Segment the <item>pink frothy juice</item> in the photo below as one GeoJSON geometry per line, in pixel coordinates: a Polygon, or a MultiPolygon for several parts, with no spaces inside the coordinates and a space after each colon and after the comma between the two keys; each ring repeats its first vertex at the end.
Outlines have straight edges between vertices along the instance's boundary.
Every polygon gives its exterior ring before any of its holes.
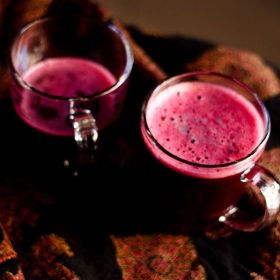
{"type": "Polygon", "coordinates": [[[265,134],[265,124],[259,111],[244,97],[231,88],[209,82],[193,81],[186,81],[169,86],[156,93],[149,99],[145,109],[145,122],[143,119],[141,128],[144,140],[149,149],[162,163],[179,172],[193,177],[213,179],[228,177],[239,173],[249,167],[261,154],[261,150],[250,157],[241,164],[232,164],[245,158],[253,152],[261,142],[265,134]],[[145,131],[149,131],[150,137],[145,131]]]}
{"type": "Polygon", "coordinates": [[[245,85],[233,78],[218,73],[208,72],[194,72],[180,75],[172,78],[160,84],[145,101],[142,109],[141,130],[144,141],[151,153],[161,162],[169,168],[183,175],[174,177],[174,189],[177,185],[180,192],[178,199],[178,220],[179,230],[186,229],[208,225],[219,220],[224,222],[236,229],[248,231],[255,230],[274,219],[273,213],[278,209],[278,194],[275,196],[275,188],[278,184],[269,171],[255,163],[262,153],[264,149],[270,133],[270,121],[269,116],[264,106],[255,93],[245,85]],[[268,188],[271,193],[267,195],[268,188]]]}
{"type": "MultiPolygon", "coordinates": [[[[113,122],[121,110],[127,90],[128,81],[133,65],[133,55],[128,41],[119,29],[110,22],[101,22],[97,19],[76,15],[43,18],[32,22],[22,29],[13,42],[10,55],[12,81],[11,85],[12,99],[15,109],[20,117],[31,126],[45,133],[60,136],[71,136],[75,133],[75,138],[84,143],[91,139],[97,139],[97,130],[101,129],[113,122]]],[[[89,146],[88,142],[82,146],[89,146]]]]}
{"type": "MultiPolygon", "coordinates": [[[[109,89],[116,84],[116,79],[110,71],[100,64],[92,61],[80,58],[64,57],[66,58],[50,58],[38,63],[33,66],[22,76],[26,84],[31,85],[31,89],[37,89],[33,92],[29,89],[25,87],[12,91],[12,94],[16,95],[14,99],[15,109],[21,118],[31,126],[43,132],[54,135],[65,136],[69,136],[73,135],[73,128],[69,119],[69,98],[92,98],[97,94],[109,89]],[[40,95],[36,91],[41,93],[40,95]]],[[[92,102],[92,111],[97,122],[98,128],[106,127],[116,116],[116,106],[118,94],[115,92],[103,96],[92,102]]]]}

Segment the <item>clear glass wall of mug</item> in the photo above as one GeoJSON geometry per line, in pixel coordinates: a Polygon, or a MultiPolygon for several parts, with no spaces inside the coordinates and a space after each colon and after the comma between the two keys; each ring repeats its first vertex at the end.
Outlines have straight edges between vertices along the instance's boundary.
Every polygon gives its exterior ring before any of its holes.
{"type": "Polygon", "coordinates": [[[141,127],[142,135],[147,148],[164,165],[178,173],[185,175],[186,181],[184,193],[182,198],[184,206],[180,215],[188,227],[204,226],[214,221],[220,221],[238,230],[247,231],[259,230],[271,223],[278,212],[280,202],[279,183],[267,169],[255,164],[263,152],[270,134],[270,117],[264,105],[250,88],[236,79],[218,73],[206,72],[194,72],[175,76],[163,82],[155,88],[145,101],[142,108],[141,127]],[[248,192],[248,188],[253,193],[254,201],[258,201],[257,205],[244,197],[248,192]]]}
{"type": "Polygon", "coordinates": [[[126,95],[128,82],[133,64],[133,55],[129,44],[126,38],[118,28],[110,22],[103,23],[81,16],[72,16],[68,16],[39,19],[24,27],[15,39],[11,49],[11,57],[10,55],[12,80],[11,87],[11,94],[14,107],[19,117],[26,123],[37,130],[47,134],[62,137],[74,137],[79,151],[79,164],[90,162],[94,156],[99,130],[109,126],[119,115],[126,95]]]}

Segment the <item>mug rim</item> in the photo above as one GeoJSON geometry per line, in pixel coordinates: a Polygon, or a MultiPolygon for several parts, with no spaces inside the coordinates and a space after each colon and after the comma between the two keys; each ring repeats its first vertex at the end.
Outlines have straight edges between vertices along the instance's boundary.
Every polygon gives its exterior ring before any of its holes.
{"type": "Polygon", "coordinates": [[[145,99],[141,111],[141,121],[143,122],[146,136],[148,136],[148,141],[153,141],[151,142],[166,155],[171,158],[181,163],[189,165],[194,167],[206,169],[212,169],[232,167],[242,163],[252,158],[260,151],[264,148],[266,144],[270,134],[271,128],[271,122],[269,114],[267,109],[264,104],[258,96],[253,89],[243,82],[236,78],[219,72],[211,71],[192,71],[170,77],[166,79],[155,87],[151,92],[145,99]],[[246,90],[254,99],[260,107],[262,111],[264,118],[264,123],[265,127],[264,131],[264,135],[254,149],[249,153],[245,156],[239,159],[230,162],[219,164],[205,164],[189,161],[173,154],[166,149],[158,142],[149,128],[146,117],[146,109],[151,98],[155,94],[161,91],[161,89],[175,82],[183,82],[185,78],[201,75],[209,76],[209,75],[227,79],[246,89],[246,90]]]}
{"type": "Polygon", "coordinates": [[[92,21],[92,19],[85,15],[75,14],[71,14],[69,15],[58,15],[42,17],[34,20],[21,28],[18,33],[15,37],[11,45],[9,56],[9,63],[13,74],[16,79],[22,86],[31,91],[37,94],[54,100],[75,101],[88,101],[93,100],[111,93],[124,84],[128,79],[133,68],[134,60],[133,52],[128,39],[125,35],[113,22],[109,20],[105,21],[96,21],[96,24],[102,27],[105,27],[112,32],[117,35],[124,48],[126,58],[125,67],[120,77],[118,78],[116,83],[112,86],[102,91],[95,93],[92,95],[80,97],[67,97],[54,95],[40,90],[34,87],[23,79],[22,75],[18,73],[13,63],[12,55],[15,44],[24,33],[34,26],[42,23],[51,21],[65,19],[63,20],[72,19],[74,17],[92,21]]]}

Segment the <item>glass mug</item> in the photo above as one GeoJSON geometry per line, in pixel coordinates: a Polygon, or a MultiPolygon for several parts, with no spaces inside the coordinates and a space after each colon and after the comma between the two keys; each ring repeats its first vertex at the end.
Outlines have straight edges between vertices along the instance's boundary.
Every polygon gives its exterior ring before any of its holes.
{"type": "Polygon", "coordinates": [[[259,230],[268,225],[274,220],[279,210],[280,201],[279,182],[267,169],[256,164],[263,152],[270,134],[270,117],[265,107],[258,97],[248,86],[233,78],[219,73],[209,72],[193,72],[172,77],[163,82],[155,88],[145,101],[142,108],[141,123],[141,131],[145,145],[153,156],[167,167],[182,175],[186,182],[182,199],[185,203],[180,214],[187,224],[189,219],[194,221],[195,226],[200,223],[206,225],[214,221],[222,222],[238,230],[245,231],[252,231],[259,230]]]}
{"type": "Polygon", "coordinates": [[[11,85],[11,94],[14,107],[19,117],[33,128],[50,135],[72,137],[77,141],[79,163],[91,162],[95,150],[98,137],[98,131],[110,125],[118,116],[121,111],[127,90],[128,81],[133,65],[133,54],[127,39],[117,27],[110,22],[101,23],[83,16],[70,15],[45,18],[37,20],[24,27],[14,40],[11,50],[10,60],[12,80],[11,85]]]}

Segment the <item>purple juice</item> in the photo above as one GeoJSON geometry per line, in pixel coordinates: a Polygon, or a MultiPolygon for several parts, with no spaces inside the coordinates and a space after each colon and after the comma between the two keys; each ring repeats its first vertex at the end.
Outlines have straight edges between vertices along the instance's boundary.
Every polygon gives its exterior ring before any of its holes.
{"type": "Polygon", "coordinates": [[[70,98],[84,98],[82,108],[91,110],[97,122],[98,129],[106,126],[115,118],[117,113],[116,108],[117,99],[119,98],[119,92],[114,91],[95,100],[92,97],[112,87],[117,83],[116,79],[110,71],[100,64],[86,59],[67,57],[65,58],[51,58],[43,61],[33,66],[23,75],[23,80],[31,87],[14,87],[11,93],[15,95],[14,102],[15,110],[22,119],[31,126],[43,132],[54,135],[65,136],[73,136],[73,129],[69,120],[70,98]]]}
{"type": "MultiPolygon", "coordinates": [[[[160,94],[154,94],[149,101],[146,108],[146,120],[148,128],[155,139],[164,149],[175,156],[193,164],[188,164],[169,156],[157,147],[147,135],[142,121],[141,128],[144,140],[150,151],[162,162],[169,167],[181,173],[195,177],[212,179],[217,178],[222,178],[234,175],[246,169],[253,162],[248,160],[244,162],[245,166],[239,166],[233,165],[221,168],[217,166],[234,162],[244,158],[252,152],[258,145],[261,141],[265,133],[265,124],[260,114],[254,106],[245,98],[233,90],[220,85],[202,82],[183,82],[164,89],[160,94]],[[194,166],[196,164],[205,165],[205,167],[194,166]]],[[[259,154],[254,155],[254,160],[261,155],[259,154]]]]}

